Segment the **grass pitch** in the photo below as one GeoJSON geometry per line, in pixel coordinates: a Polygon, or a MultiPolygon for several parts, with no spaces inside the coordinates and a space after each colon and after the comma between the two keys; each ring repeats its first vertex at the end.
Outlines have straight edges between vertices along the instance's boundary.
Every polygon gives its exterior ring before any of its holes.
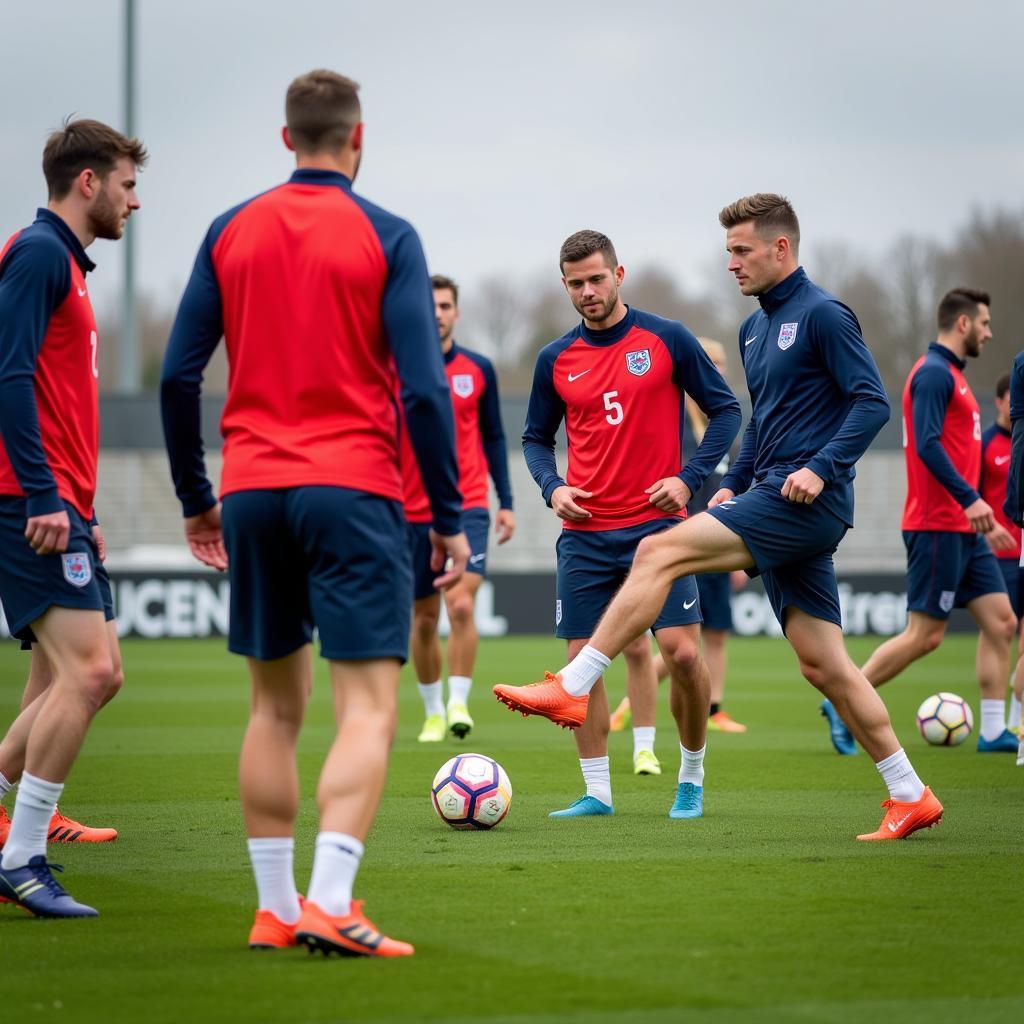
{"type": "MultiPolygon", "coordinates": [[[[961,749],[929,749],[915,732],[914,711],[925,695],[943,689],[961,693],[977,708],[973,638],[951,637],[941,650],[882,691],[916,768],[946,804],[944,823],[903,843],[860,844],[853,835],[877,826],[884,789],[867,755],[841,759],[832,753],[813,691],[799,678],[787,644],[771,639],[733,640],[726,706],[751,728],[747,735],[710,735],[704,820],[669,821],[679,752],[662,694],[657,749],[667,773],[660,778],[632,776],[630,733],[611,737],[615,817],[557,822],[545,816],[583,792],[572,739],[546,722],[509,715],[488,693],[492,681],[525,682],[562,663],[562,643],[542,637],[482,642],[472,709],[478,725],[467,744],[418,745],[422,709],[407,669],[403,676],[401,718],[388,787],[356,886],[372,918],[391,934],[417,944],[416,957],[389,962],[311,958],[302,950],[252,954],[245,945],[255,901],[236,793],[236,760],[247,710],[246,667],[217,641],[125,642],[126,688],[97,720],[61,803],[71,816],[121,829],[114,845],[50,848],[72,893],[102,910],[98,921],[46,922],[0,906],[0,965],[4,1020],[325,1022],[329,1021],[584,1022],[858,1021],[879,1015],[904,1021],[1024,1020],[1024,773],[1009,755],[976,755],[973,735],[961,749]],[[427,794],[435,769],[458,749],[476,749],[502,761],[516,793],[507,820],[491,833],[456,833],[436,819],[427,794]]],[[[295,864],[300,890],[308,881],[316,823],[313,795],[319,762],[333,732],[322,664],[301,753],[304,800],[295,864]]],[[[27,662],[12,643],[0,648],[0,720],[13,718],[27,662]]],[[[609,676],[612,696],[622,694],[622,668],[609,676]]],[[[850,643],[858,660],[873,646],[866,640],[850,643]]]]}

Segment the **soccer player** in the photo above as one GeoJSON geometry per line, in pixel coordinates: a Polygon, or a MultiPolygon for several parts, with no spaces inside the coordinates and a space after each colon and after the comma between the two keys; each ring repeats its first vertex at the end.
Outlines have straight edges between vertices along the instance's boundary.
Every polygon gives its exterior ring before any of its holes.
{"type": "Polygon", "coordinates": [[[903,393],[903,419],[908,488],[902,524],[908,556],[908,622],[903,632],[878,646],[863,667],[863,673],[876,689],[897,675],[910,664],[941,645],[952,608],[966,607],[980,628],[976,663],[981,693],[981,723],[977,751],[1016,753],[1018,740],[1006,729],[1005,694],[1011,646],[1018,624],[993,550],[1011,550],[1015,541],[997,519],[992,505],[978,494],[975,484],[981,477],[982,439],[979,407],[964,374],[968,359],[977,358],[991,336],[990,295],[977,289],[957,288],[944,295],[938,306],[938,337],[910,371],[903,393]]]}
{"type": "Polygon", "coordinates": [[[259,903],[249,942],[254,949],[304,944],[327,955],[408,956],[414,948],[379,932],[352,898],[353,883],[383,789],[395,723],[399,668],[407,653],[412,594],[399,468],[396,370],[406,420],[434,515],[433,564],[439,588],[458,582],[470,553],[461,525],[451,406],[432,315],[429,279],[420,242],[412,226],[351,191],[364,145],[357,83],[330,71],[316,70],[296,78],[287,90],[284,144],[296,154],[297,168],[287,182],[240,204],[214,220],[199,251],[173,327],[163,367],[161,397],[165,437],[189,547],[200,561],[231,573],[229,650],[247,657],[252,684],[251,714],[240,757],[240,791],[259,903]],[[293,832],[299,801],[296,746],[312,681],[310,644],[314,624],[330,667],[337,731],[318,782],[320,824],[308,897],[302,905],[293,878],[293,832]],[[231,372],[222,423],[223,464],[218,505],[206,474],[199,426],[201,376],[223,333],[231,372]]]}
{"type": "MultiPolygon", "coordinates": [[[[1003,508],[1007,517],[1019,527],[1024,526],[1024,351],[1015,357],[1010,377],[1010,416],[1012,437],[1010,470],[1008,475],[1005,502],[1003,508]]],[[[1020,652],[1014,678],[1014,698],[1019,706],[1024,694],[1024,656],[1020,652]]],[[[1021,728],[1016,761],[1017,766],[1024,766],[1024,728],[1021,728]]],[[[1022,572],[1024,572],[1024,554],[1022,554],[1022,572]]]]}
{"type": "Polygon", "coordinates": [[[46,859],[46,842],[57,802],[93,716],[120,686],[116,634],[105,622],[105,600],[98,567],[100,553],[92,530],[98,454],[98,336],[85,278],[94,267],[85,250],[96,238],[119,239],[130,214],[139,208],[135,178],[147,155],[143,145],[98,121],[71,120],[47,140],[42,160],[50,200],[31,225],[13,235],[0,253],[0,596],[12,635],[38,644],[53,672],[53,681],[14,723],[14,775],[23,766],[9,831],[0,860],[0,896],[44,917],[94,917],[98,911],[73,899],[57,882],[46,859]]]}
{"type": "Polygon", "coordinates": [[[798,262],[799,224],[790,202],[780,195],[761,193],[738,200],[720,212],[732,271],[743,294],[757,296],[761,308],[743,322],[738,341],[754,409],[738,455],[707,512],[641,541],[627,579],[606,611],[591,640],[561,672],[529,687],[495,686],[497,698],[528,714],[578,722],[586,715],[589,693],[611,659],[655,620],[676,578],[693,573],[755,569],[762,575],[768,597],[807,679],[835,704],[873,758],[890,793],[881,827],[860,840],[900,839],[939,820],[943,806],[921,782],[895,737],[883,702],[846,653],[832,555],[853,520],[853,466],[890,415],[879,374],[851,310],[812,283],[798,262]]]}
{"type": "MultiPolygon", "coordinates": [[[[638,542],[670,527],[685,515],[686,503],[721,460],[740,427],[740,410],[734,395],[695,338],[682,324],[625,306],[619,291],[625,274],[608,236],[586,229],[565,240],[558,257],[563,284],[583,322],[539,352],[522,443],[529,468],[546,502],[564,523],[557,547],[556,635],[568,641],[569,656],[587,658],[588,641],[604,608],[628,573],[638,542]],[[682,467],[683,393],[690,393],[711,421],[694,458],[682,467]],[[565,480],[558,475],[554,450],[556,432],[564,420],[570,460],[565,480]]],[[[700,606],[694,580],[681,578],[662,598],[650,622],[672,677],[670,703],[678,727],[682,761],[674,818],[700,817],[711,681],[699,649],[700,606]]],[[[595,701],[562,702],[553,720],[574,730],[587,792],[554,817],[613,814],[607,744],[609,713],[602,677],[607,659],[593,677],[595,701]]],[[[647,638],[636,634],[623,646],[628,662],[651,655],[647,638]]]]}
{"type": "MultiPolygon", "coordinates": [[[[744,572],[702,574],[695,577],[703,620],[701,628],[701,647],[711,678],[710,730],[732,733],[745,733],[748,726],[738,722],[722,708],[727,668],[727,640],[733,628],[730,597],[732,589],[743,586],[748,578],[744,572]]],[[[683,441],[684,455],[687,460],[693,457],[707,427],[707,419],[688,394],[685,407],[690,430],[684,432],[683,441]]],[[[692,516],[706,510],[709,500],[719,489],[721,480],[728,468],[729,458],[728,453],[687,505],[687,515],[692,516]]],[[[698,338],[699,342],[724,378],[727,367],[727,358],[724,346],[713,338],[698,338]]],[[[611,715],[611,731],[623,730],[632,715],[631,699],[627,696],[611,715]]],[[[669,675],[663,659],[659,654],[654,660],[654,671],[659,683],[669,675]]]]}
{"type": "Polygon", "coordinates": [[[434,585],[435,572],[431,568],[430,507],[410,444],[402,437],[402,469],[414,580],[414,596],[411,652],[425,711],[425,720],[418,738],[420,742],[441,742],[448,731],[463,740],[475,724],[467,708],[478,644],[475,616],[475,598],[485,576],[489,527],[488,472],[493,480],[500,504],[495,523],[499,546],[513,537],[515,525],[504,432],[501,419],[497,378],[491,360],[456,343],[453,332],[459,317],[458,286],[451,278],[436,274],[431,278],[436,322],[453,406],[461,490],[463,497],[462,522],[472,550],[463,579],[443,592],[451,629],[448,641],[448,701],[445,707],[441,677],[441,648],[438,632],[441,597],[434,585]]]}

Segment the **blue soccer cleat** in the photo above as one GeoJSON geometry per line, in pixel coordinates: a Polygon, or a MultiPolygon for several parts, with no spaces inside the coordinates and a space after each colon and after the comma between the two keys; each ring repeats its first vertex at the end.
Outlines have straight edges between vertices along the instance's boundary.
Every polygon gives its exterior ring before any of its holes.
{"type": "Polygon", "coordinates": [[[613,806],[605,804],[596,798],[589,795],[584,795],[576,800],[568,807],[559,811],[550,812],[549,817],[560,818],[571,817],[613,815],[613,806]]]}
{"type": "Polygon", "coordinates": [[[703,816],[703,787],[690,783],[679,783],[675,800],[668,816],[673,819],[695,819],[703,816]]]}
{"type": "Polygon", "coordinates": [[[1019,739],[1007,729],[1004,729],[1000,736],[993,740],[989,741],[980,736],[977,743],[977,752],[993,752],[1018,753],[1019,739]]]}
{"type": "Polygon", "coordinates": [[[821,713],[828,721],[831,741],[837,753],[841,755],[853,755],[857,753],[857,746],[852,734],[829,700],[825,699],[821,706],[821,713]]]}
{"type": "Polygon", "coordinates": [[[98,911],[74,900],[53,877],[51,870],[64,871],[60,865],[48,864],[43,855],[35,855],[25,867],[6,869],[0,868],[0,894],[9,901],[21,906],[37,917],[52,918],[98,917],[98,911]]]}

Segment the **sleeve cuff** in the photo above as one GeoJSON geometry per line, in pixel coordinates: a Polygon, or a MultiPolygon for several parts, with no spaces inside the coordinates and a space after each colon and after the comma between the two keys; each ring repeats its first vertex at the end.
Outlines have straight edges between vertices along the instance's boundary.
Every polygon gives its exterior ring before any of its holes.
{"type": "Polygon", "coordinates": [[[65,507],[56,487],[49,490],[31,495],[26,498],[26,517],[29,518],[64,511],[65,507]]]}
{"type": "Polygon", "coordinates": [[[434,517],[432,524],[432,528],[440,535],[445,537],[452,536],[462,532],[462,524],[461,513],[455,513],[451,515],[445,515],[441,517],[434,517]]]}
{"type": "Polygon", "coordinates": [[[201,494],[196,497],[182,500],[183,517],[188,518],[202,514],[215,506],[217,501],[213,493],[212,488],[208,486],[201,494]]]}
{"type": "Polygon", "coordinates": [[[542,489],[542,497],[549,508],[551,504],[551,496],[554,490],[562,486],[566,486],[566,482],[561,478],[557,478],[542,489]]]}
{"type": "Polygon", "coordinates": [[[809,469],[821,478],[825,483],[829,483],[833,482],[834,475],[831,460],[819,455],[809,461],[805,467],[809,469]]]}
{"type": "Polygon", "coordinates": [[[968,507],[981,497],[979,493],[973,489],[959,499],[962,508],[966,509],[968,507]]]}

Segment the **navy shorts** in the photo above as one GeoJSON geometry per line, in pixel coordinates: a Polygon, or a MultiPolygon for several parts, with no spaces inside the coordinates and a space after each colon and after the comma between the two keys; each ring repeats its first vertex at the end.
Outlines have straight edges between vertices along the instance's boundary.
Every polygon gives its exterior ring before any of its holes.
{"type": "MultiPolygon", "coordinates": [[[[664,518],[612,531],[588,531],[563,529],[557,543],[556,635],[563,639],[582,639],[592,635],[602,615],[631,569],[637,546],[644,537],[678,525],[676,518],[664,518]]],[[[652,630],[701,622],[701,606],[694,577],[686,576],[675,581],[652,630]]]]}
{"type": "Polygon", "coordinates": [[[89,526],[83,517],[69,504],[64,502],[71,526],[66,553],[40,556],[33,551],[24,535],[26,520],[25,498],[3,496],[0,500],[0,598],[11,635],[29,644],[36,639],[29,626],[52,606],[103,611],[108,619],[113,617],[109,579],[98,558],[98,551],[89,526]]]}
{"type": "Polygon", "coordinates": [[[975,598],[991,593],[1006,592],[1006,585],[996,558],[984,537],[974,533],[943,531],[903,531],[903,537],[907,552],[907,589],[908,611],[917,611],[938,619],[946,619],[954,607],[963,607],[975,598]]]}
{"type": "Polygon", "coordinates": [[[361,491],[337,487],[311,486],[286,489],[243,490],[224,497],[222,516],[231,582],[229,650],[265,661],[284,657],[311,641],[314,625],[319,631],[322,657],[335,660],[406,658],[413,588],[401,503],[361,491]]]}
{"type": "Polygon", "coordinates": [[[733,628],[731,608],[731,577],[729,573],[709,573],[695,576],[703,620],[704,629],[732,632],[733,628]]]}
{"type": "Polygon", "coordinates": [[[1014,613],[1019,620],[1024,612],[1024,572],[1015,558],[996,558],[1002,574],[1014,613]]]}
{"type": "MultiPolygon", "coordinates": [[[[432,548],[429,536],[431,523],[411,522],[407,524],[407,536],[413,575],[413,596],[417,601],[439,593],[433,584],[438,575],[430,567],[432,548]]],[[[462,526],[470,545],[471,552],[466,571],[486,576],[487,548],[491,517],[486,509],[470,509],[462,511],[462,526]]]]}
{"type": "Polygon", "coordinates": [[[706,512],[742,538],[754,559],[776,618],[785,630],[784,609],[795,607],[816,618],[842,626],[841,610],[833,560],[833,555],[848,526],[817,501],[809,504],[791,502],[780,494],[782,480],[770,479],[706,512]]]}

